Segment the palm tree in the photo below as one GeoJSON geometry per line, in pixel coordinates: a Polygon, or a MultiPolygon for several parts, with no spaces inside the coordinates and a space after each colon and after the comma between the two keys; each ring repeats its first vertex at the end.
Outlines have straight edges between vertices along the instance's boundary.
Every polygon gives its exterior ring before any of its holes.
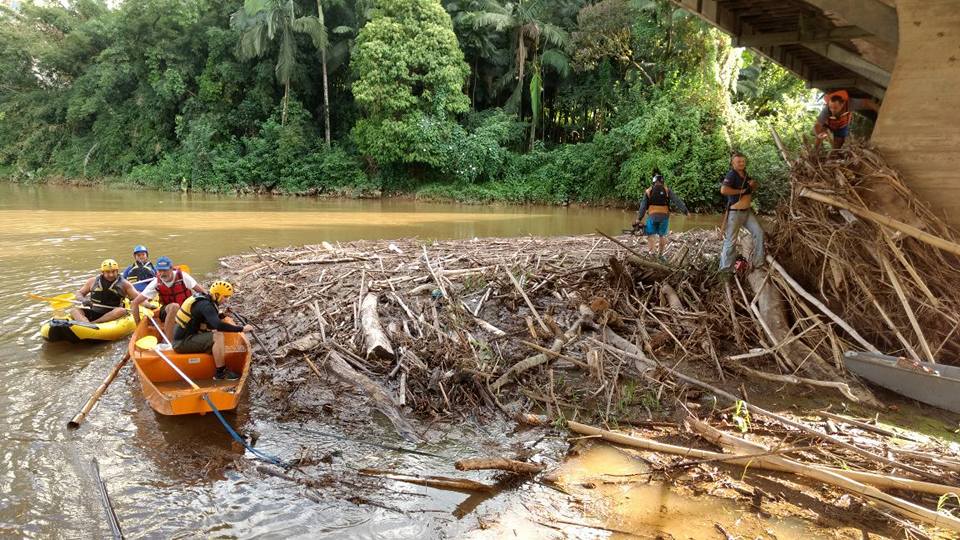
{"type": "Polygon", "coordinates": [[[281,123],[285,125],[289,95],[290,81],[295,63],[296,46],[294,33],[302,33],[310,36],[315,46],[325,51],[327,39],[326,30],[321,20],[313,16],[296,17],[294,0],[245,0],[243,7],[231,15],[231,26],[242,33],[236,49],[241,59],[259,58],[266,54],[269,42],[278,41],[278,50],[275,70],[278,81],[284,85],[283,105],[281,123]]]}
{"type": "MultiPolygon", "coordinates": [[[[505,104],[506,110],[516,110],[519,115],[528,57],[533,56],[533,60],[552,66],[562,74],[569,72],[569,64],[563,51],[569,46],[570,40],[568,33],[559,27],[546,21],[550,13],[557,10],[562,1],[532,0],[509,1],[502,4],[495,0],[485,0],[482,11],[473,13],[471,18],[475,27],[489,27],[498,32],[505,32],[511,35],[513,58],[513,67],[504,77],[515,77],[516,85],[512,94],[505,104]],[[552,48],[540,53],[541,41],[552,48]]],[[[534,68],[533,72],[538,73],[539,68],[534,68]]]]}

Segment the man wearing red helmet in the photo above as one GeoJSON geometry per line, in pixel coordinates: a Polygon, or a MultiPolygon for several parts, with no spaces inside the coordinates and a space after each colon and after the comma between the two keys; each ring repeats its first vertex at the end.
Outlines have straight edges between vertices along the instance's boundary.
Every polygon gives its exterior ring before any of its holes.
{"type": "Polygon", "coordinates": [[[832,142],[833,148],[841,148],[849,134],[853,110],[867,110],[878,111],[879,107],[878,103],[872,99],[851,98],[845,89],[829,93],[824,96],[825,104],[820,113],[814,127],[817,138],[816,145],[818,149],[823,141],[832,135],[832,142]]]}

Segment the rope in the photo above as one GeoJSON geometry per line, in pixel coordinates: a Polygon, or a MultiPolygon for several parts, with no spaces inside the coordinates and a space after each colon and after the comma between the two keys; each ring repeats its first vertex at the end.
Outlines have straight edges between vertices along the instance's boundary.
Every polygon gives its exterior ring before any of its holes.
{"type": "Polygon", "coordinates": [[[208,404],[217,418],[223,425],[232,438],[260,459],[266,462],[274,464],[286,470],[292,467],[293,463],[288,463],[266,453],[259,451],[247,443],[234,429],[226,420],[221,413],[205,393],[203,398],[208,404]]]}

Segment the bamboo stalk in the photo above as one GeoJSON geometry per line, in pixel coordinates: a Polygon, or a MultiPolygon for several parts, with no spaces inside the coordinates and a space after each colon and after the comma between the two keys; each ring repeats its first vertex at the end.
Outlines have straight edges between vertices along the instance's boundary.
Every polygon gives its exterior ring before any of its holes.
{"type": "Polygon", "coordinates": [[[99,400],[116,377],[119,372],[131,356],[128,351],[119,362],[115,365],[78,413],[68,422],[67,427],[70,429],[77,429],[85,419],[87,415],[93,407],[99,400]]]}
{"type": "Polygon", "coordinates": [[[859,343],[871,352],[880,353],[882,352],[870,343],[846,322],[810,293],[807,291],[797,282],[787,272],[773,257],[768,255],[766,258],[770,264],[795,291],[825,314],[859,343]]]}
{"type": "MultiPolygon", "coordinates": [[[[960,532],[960,520],[948,514],[942,514],[885,493],[874,487],[849,478],[841,474],[823,470],[778,456],[757,457],[756,462],[774,464],[784,467],[789,472],[826,483],[844,489],[869,501],[896,511],[904,515],[936,527],[940,527],[960,532]]],[[[693,429],[712,442],[719,445],[732,448],[737,452],[756,452],[769,451],[766,447],[722,432],[692,417],[687,420],[693,429]]]]}
{"type": "MultiPolygon", "coordinates": [[[[789,472],[774,463],[761,462],[750,456],[737,457],[722,453],[688,447],[677,446],[644,438],[606,430],[569,420],[566,427],[575,433],[600,438],[609,442],[631,447],[699,459],[708,459],[751,468],[784,472],[789,472]]],[[[849,479],[879,487],[939,495],[956,492],[957,487],[893,476],[867,472],[821,466],[812,466],[818,469],[847,477],[849,479]]]]}
{"type": "Polygon", "coordinates": [[[799,196],[825,203],[835,207],[845,209],[862,218],[870,220],[876,223],[898,231],[927,244],[955,255],[960,255],[960,245],[929,233],[910,225],[866,209],[858,208],[808,188],[802,188],[799,196]]]}
{"type": "Polygon", "coordinates": [[[901,284],[887,258],[883,255],[878,253],[878,257],[894,288],[903,306],[909,320],[914,330],[927,357],[929,362],[936,364],[933,354],[912,309],[909,304],[901,284]]]}

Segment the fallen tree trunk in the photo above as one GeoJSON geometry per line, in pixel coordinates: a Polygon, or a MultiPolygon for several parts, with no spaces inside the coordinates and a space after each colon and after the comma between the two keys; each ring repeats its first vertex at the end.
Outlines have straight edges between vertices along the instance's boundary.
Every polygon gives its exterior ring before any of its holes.
{"type": "Polygon", "coordinates": [[[422,438],[417,434],[413,427],[400,413],[394,401],[382,387],[366,376],[358,372],[336,351],[330,351],[327,357],[326,364],[327,369],[340,380],[359,389],[363,395],[373,400],[377,409],[387,417],[401,436],[410,441],[421,442],[422,438]]]}
{"type": "Polygon", "coordinates": [[[395,355],[394,351],[381,323],[377,310],[378,304],[378,295],[369,292],[363,299],[360,310],[361,322],[366,348],[366,358],[374,357],[386,359],[393,359],[395,355]]]}
{"type": "Polygon", "coordinates": [[[469,458],[460,460],[455,463],[455,468],[460,471],[475,470],[500,470],[507,471],[519,474],[535,474],[543,471],[545,467],[543,465],[525,462],[504,458],[469,458]]]}
{"type": "Polygon", "coordinates": [[[369,468],[365,468],[358,471],[361,475],[382,477],[394,480],[406,482],[440,489],[475,492],[490,492],[494,490],[495,486],[467,479],[461,479],[438,476],[425,476],[401,474],[393,471],[369,468]]]}
{"type": "MultiPolygon", "coordinates": [[[[722,453],[693,448],[677,446],[643,438],[610,431],[568,420],[567,427],[571,431],[579,434],[598,437],[608,442],[636,448],[700,459],[719,461],[733,465],[740,465],[748,468],[785,472],[790,471],[775,463],[760,462],[756,457],[737,457],[722,453]]],[[[820,466],[811,466],[817,469],[831,472],[853,480],[881,488],[894,489],[939,495],[956,492],[957,488],[941,484],[873,473],[820,466]]]]}
{"type": "MultiPolygon", "coordinates": [[[[942,514],[891,495],[840,474],[820,469],[775,455],[754,458],[756,462],[774,464],[782,467],[786,470],[795,474],[816,480],[844,489],[869,501],[897,512],[910,518],[938,527],[960,532],[960,520],[948,514],[942,514]]],[[[730,448],[739,453],[764,452],[770,450],[763,446],[722,432],[697,419],[690,417],[688,421],[695,431],[711,442],[720,446],[730,448]]]]}

